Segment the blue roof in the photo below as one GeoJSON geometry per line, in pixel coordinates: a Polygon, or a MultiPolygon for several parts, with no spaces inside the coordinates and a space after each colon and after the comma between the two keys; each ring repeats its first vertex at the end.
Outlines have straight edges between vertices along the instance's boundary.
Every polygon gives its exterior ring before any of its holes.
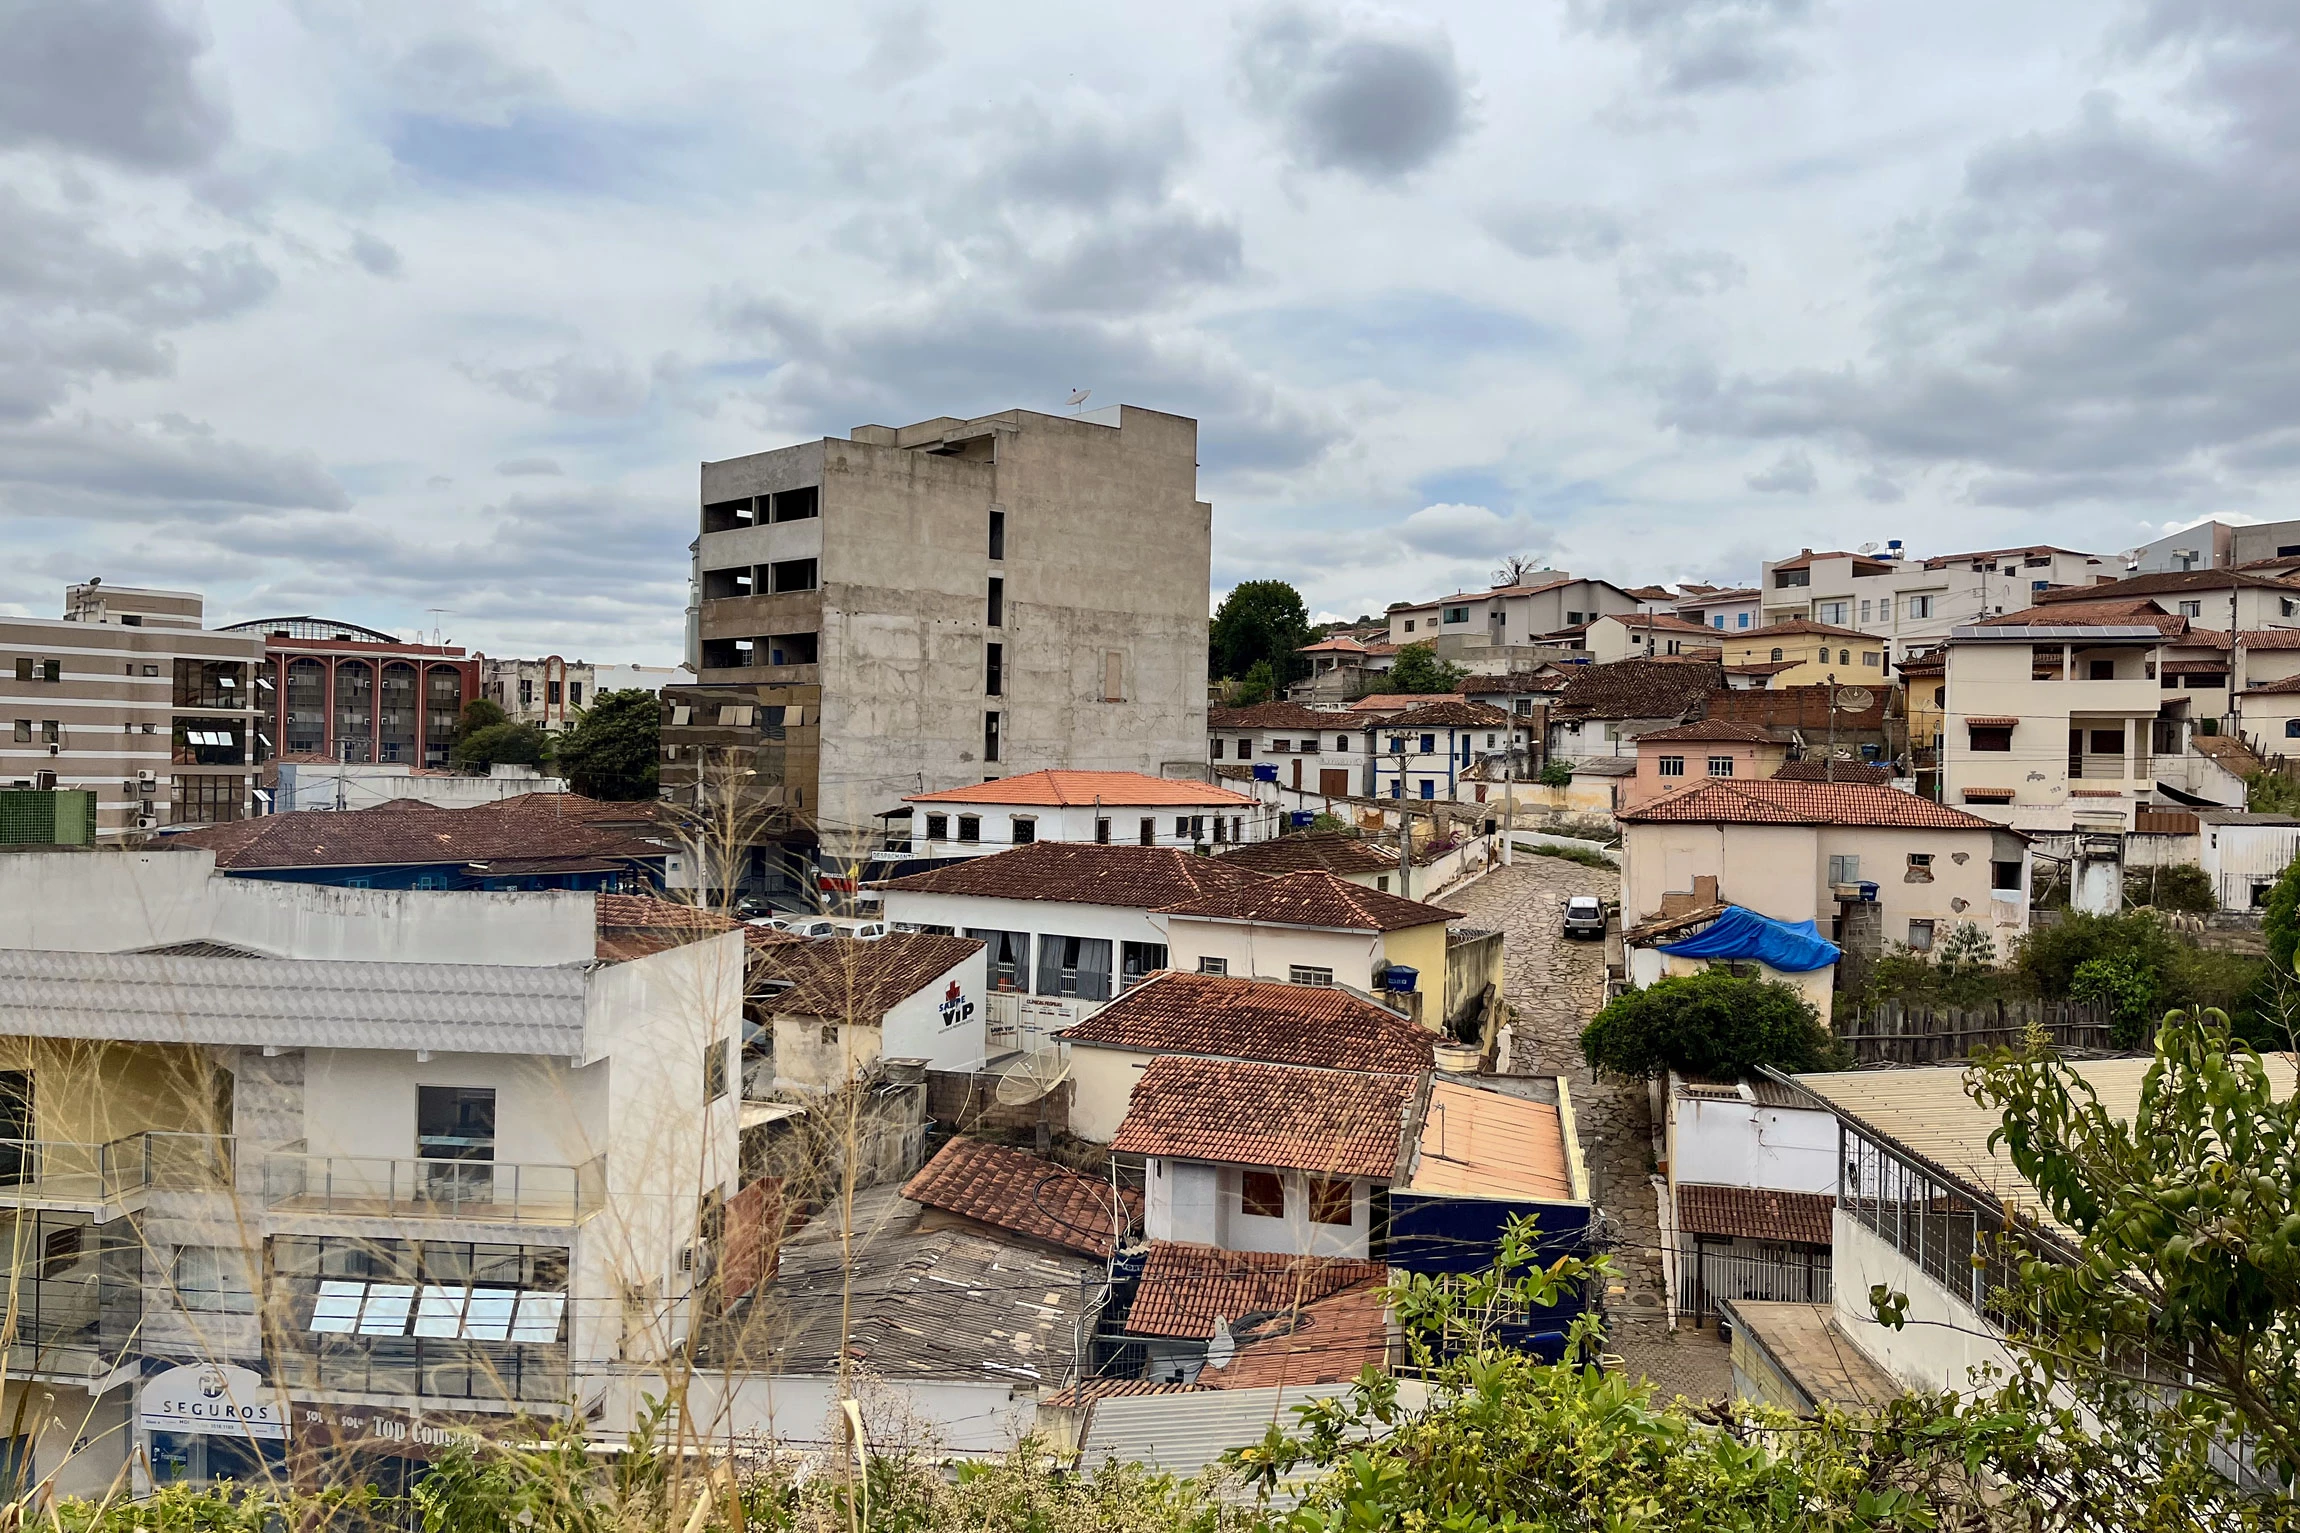
{"type": "Polygon", "coordinates": [[[1840,948],[1819,935],[1815,921],[1783,922],[1742,907],[1729,905],[1717,920],[1700,933],[1684,941],[1660,946],[1659,951],[1674,956],[1707,959],[1755,959],[1778,971],[1790,973],[1808,972],[1828,967],[1839,961],[1840,948]]]}

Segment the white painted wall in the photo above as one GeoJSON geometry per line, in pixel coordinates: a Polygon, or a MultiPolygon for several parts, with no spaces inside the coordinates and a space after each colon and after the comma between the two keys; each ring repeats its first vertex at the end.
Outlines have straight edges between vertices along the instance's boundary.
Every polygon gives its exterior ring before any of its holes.
{"type": "Polygon", "coordinates": [[[2222,910],[2239,911],[2254,910],[2253,897],[2256,886],[2271,886],[2300,852],[2300,827],[2248,824],[2206,824],[2200,826],[2197,861],[2212,882],[2222,910]]]}
{"type": "Polygon", "coordinates": [[[416,1155],[417,1092],[420,1085],[482,1087],[496,1091],[496,1161],[577,1167],[598,1154],[608,1143],[603,1065],[577,1071],[567,1061],[530,1056],[437,1053],[423,1063],[412,1052],[316,1049],[306,1053],[305,1142],[311,1155],[408,1159],[416,1155]]]}
{"type": "Polygon", "coordinates": [[[1093,1143],[1107,1144],[1113,1139],[1130,1106],[1132,1091],[1154,1055],[1095,1046],[1074,1044],[1067,1047],[1073,1087],[1070,1112],[1070,1129],[1073,1135],[1093,1143]]]}
{"type": "Polygon", "coordinates": [[[355,810],[395,801],[417,801],[443,808],[475,807],[530,793],[563,793],[569,785],[562,779],[544,776],[533,767],[497,766],[486,776],[416,770],[410,766],[385,763],[354,764],[280,762],[273,808],[275,812],[355,810]]]}
{"type": "Polygon", "coordinates": [[[979,1068],[987,1056],[986,953],[978,950],[887,1011],[882,1026],[882,1055],[899,1058],[926,1058],[932,1070],[967,1071],[979,1068]],[[953,981],[959,986],[958,1006],[946,1015],[945,1002],[953,981]]]}
{"type": "Polygon", "coordinates": [[[1727,1186],[1835,1195],[1838,1185],[1838,1137],[1836,1116],[1828,1111],[1767,1107],[1739,1100],[1729,1102],[1674,1094],[1669,1162],[1675,1180],[1727,1186]]]}
{"type": "MultiPolygon", "coordinates": [[[[971,1458],[1005,1454],[1036,1429],[1038,1389],[1026,1381],[885,1379],[865,1368],[846,1381],[863,1408],[866,1436],[877,1446],[914,1446],[971,1458]]],[[[732,1440],[747,1445],[770,1440],[795,1451],[836,1450],[843,1441],[838,1413],[843,1383],[836,1377],[697,1371],[679,1375],[683,1424],[700,1439],[725,1446],[732,1440]]],[[[608,1421],[628,1421],[640,1407],[642,1393],[664,1398],[671,1387],[661,1375],[620,1371],[577,1381],[579,1398],[605,1387],[608,1421]]],[[[1041,1388],[1051,1394],[1072,1361],[1066,1352],[1059,1358],[1041,1357],[1030,1360],[1049,1376],[1041,1388]]]]}
{"type": "Polygon", "coordinates": [[[154,851],[30,852],[0,858],[0,940],[13,947],[78,952],[122,952],[197,940],[227,942],[286,958],[552,966],[590,961],[596,951],[594,898],[590,893],[362,890],[217,876],[212,852],[184,849],[154,851]]]}
{"type": "Polygon", "coordinates": [[[1145,1230],[1150,1239],[1221,1245],[1220,1190],[1217,1167],[1200,1163],[1150,1158],[1146,1175],[1145,1230]]]}
{"type": "Polygon", "coordinates": [[[1033,938],[1031,982],[1034,986],[1040,937],[1050,934],[1112,941],[1113,984],[1124,960],[1117,944],[1130,941],[1166,945],[1169,941],[1167,918],[1155,912],[1115,906],[1069,904],[1054,901],[917,893],[890,889],[885,892],[883,916],[889,922],[946,927],[963,936],[971,929],[1030,932],[1033,938]]]}
{"type": "Polygon", "coordinates": [[[1972,1392],[1973,1370],[1989,1364],[2009,1373],[2012,1356],[1985,1320],[1950,1294],[1910,1260],[1840,1209],[1833,1220],[1833,1286],[1836,1318],[1843,1331],[1868,1358],[1910,1390],[1972,1392]],[[1879,1325],[1869,1307],[1870,1289],[1877,1283],[1909,1298],[1908,1324],[1896,1330],[1879,1325]]]}
{"type": "Polygon", "coordinates": [[[1266,808],[1215,788],[1207,804],[1151,807],[1120,805],[1053,806],[978,804],[912,804],[911,849],[929,856],[961,856],[1005,850],[1017,844],[1012,831],[1017,819],[1029,821],[1036,841],[1089,843],[1097,841],[1096,818],[1109,820],[1109,842],[1140,846],[1140,824],[1146,819],[1153,821],[1153,846],[1185,846],[1262,840],[1275,832],[1266,808]],[[977,841],[959,840],[961,815],[978,818],[980,835],[977,841]],[[946,837],[929,837],[928,816],[947,815],[946,837]]]}
{"type": "Polygon", "coordinates": [[[1293,964],[1330,969],[1336,982],[1362,989],[1373,988],[1374,969],[1387,964],[1381,932],[1315,930],[1169,916],[1167,922],[1170,968],[1197,971],[1204,956],[1224,959],[1230,977],[1288,980],[1293,964]]]}

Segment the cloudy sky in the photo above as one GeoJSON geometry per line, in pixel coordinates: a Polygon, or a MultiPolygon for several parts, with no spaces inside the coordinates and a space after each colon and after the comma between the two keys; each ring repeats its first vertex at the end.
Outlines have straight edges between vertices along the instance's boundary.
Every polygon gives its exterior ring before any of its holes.
{"type": "Polygon", "coordinates": [[[214,620],[313,611],[508,652],[663,662],[676,658],[698,464],[868,423],[1060,405],[1071,388],[1199,417],[1217,585],[1280,575],[1341,616],[1480,582],[1505,552],[1623,581],[1751,578],[1763,556],[1901,537],[1918,553],[2044,540],[2113,552],[2197,516],[2291,516],[2300,423],[2300,15],[2290,0],[1517,0],[1390,9],[1272,4],[765,5],[727,0],[0,0],[0,608],[51,615],[66,579],[203,588],[214,620]]]}

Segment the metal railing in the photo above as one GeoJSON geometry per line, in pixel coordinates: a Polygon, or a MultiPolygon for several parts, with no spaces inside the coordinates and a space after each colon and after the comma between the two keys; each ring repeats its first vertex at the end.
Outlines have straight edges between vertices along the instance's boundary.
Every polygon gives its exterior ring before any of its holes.
{"type": "Polygon", "coordinates": [[[2070,778],[2084,780],[2147,780],[2153,775],[2153,763],[2151,757],[2143,756],[2136,761],[2123,756],[2087,755],[2081,758],[2070,757],[2068,763],[2070,778]]]}
{"type": "Polygon", "coordinates": [[[560,1224],[575,1223],[604,1205],[605,1156],[577,1166],[476,1160],[335,1156],[287,1152],[267,1156],[264,1166],[264,1196],[267,1207],[335,1213],[560,1224]]]}
{"type": "Polygon", "coordinates": [[[1832,1252],[1828,1249],[1779,1244],[1760,1251],[1702,1244],[1679,1252],[1679,1290],[1681,1311],[1701,1318],[1718,1315],[1721,1301],[1734,1300],[1828,1304],[1833,1300],[1832,1252]]]}
{"type": "Polygon", "coordinates": [[[102,1143],[49,1140],[0,1139],[0,1205],[48,1202],[80,1206],[112,1202],[132,1192],[152,1188],[204,1188],[230,1185],[234,1144],[229,1136],[151,1130],[102,1143]]]}

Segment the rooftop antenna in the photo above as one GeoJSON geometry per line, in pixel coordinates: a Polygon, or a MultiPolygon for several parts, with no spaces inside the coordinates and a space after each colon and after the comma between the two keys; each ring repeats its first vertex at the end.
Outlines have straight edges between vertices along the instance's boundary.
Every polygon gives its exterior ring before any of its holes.
{"type": "Polygon", "coordinates": [[[1073,388],[1065,403],[1066,407],[1072,409],[1074,414],[1081,413],[1092,392],[1091,388],[1073,388]]]}
{"type": "Polygon", "coordinates": [[[449,615],[450,609],[435,608],[426,609],[433,619],[431,639],[431,644],[436,647],[444,645],[438,620],[441,616],[449,615]]]}

